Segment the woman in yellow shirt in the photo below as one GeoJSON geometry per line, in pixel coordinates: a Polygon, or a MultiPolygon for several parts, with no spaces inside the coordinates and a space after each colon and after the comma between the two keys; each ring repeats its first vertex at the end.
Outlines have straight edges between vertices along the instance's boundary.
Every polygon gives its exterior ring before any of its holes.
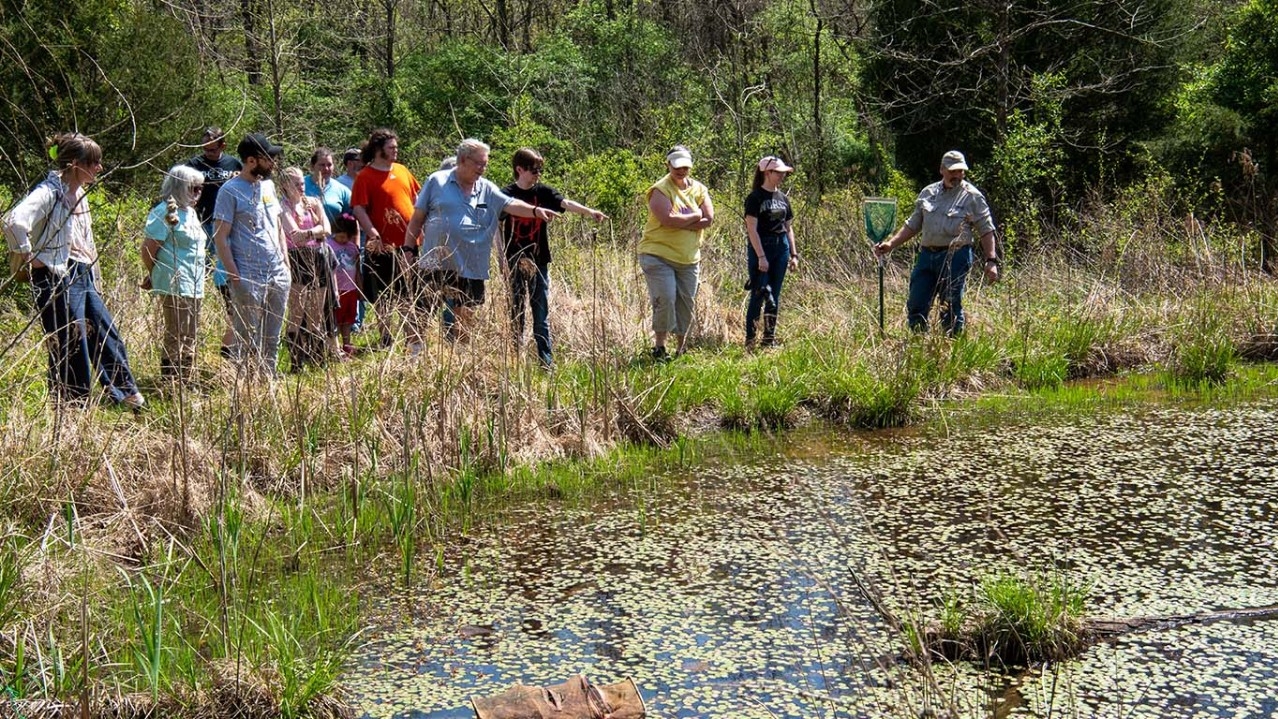
{"type": "Polygon", "coordinates": [[[684,353],[698,285],[700,249],[704,231],[713,221],[713,205],[705,185],[689,177],[693,161],[689,150],[683,146],[675,146],[666,157],[669,173],[648,189],[648,218],[638,250],[640,266],[644,273],[652,307],[654,340],[653,358],[661,362],[671,358],[665,346],[668,335],[674,334],[678,337],[675,355],[684,353]]]}

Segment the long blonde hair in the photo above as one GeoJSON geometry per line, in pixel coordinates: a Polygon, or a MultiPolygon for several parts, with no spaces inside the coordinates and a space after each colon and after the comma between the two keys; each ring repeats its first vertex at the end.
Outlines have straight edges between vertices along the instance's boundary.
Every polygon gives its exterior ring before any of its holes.
{"type": "Polygon", "coordinates": [[[283,171],[284,179],[282,191],[291,204],[295,204],[300,201],[304,201],[305,195],[304,188],[305,174],[301,168],[296,166],[290,166],[283,171]]]}

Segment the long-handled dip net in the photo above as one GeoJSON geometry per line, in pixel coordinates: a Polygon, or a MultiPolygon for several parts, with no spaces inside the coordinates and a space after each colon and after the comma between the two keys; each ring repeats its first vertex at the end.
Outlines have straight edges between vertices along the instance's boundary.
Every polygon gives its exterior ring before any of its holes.
{"type": "MultiPolygon", "coordinates": [[[[891,233],[895,225],[897,200],[889,198],[868,197],[863,200],[863,208],[866,236],[872,247],[885,240],[891,233]]],[[[879,319],[880,333],[884,333],[884,274],[885,260],[881,257],[878,264],[879,306],[879,319]]]]}

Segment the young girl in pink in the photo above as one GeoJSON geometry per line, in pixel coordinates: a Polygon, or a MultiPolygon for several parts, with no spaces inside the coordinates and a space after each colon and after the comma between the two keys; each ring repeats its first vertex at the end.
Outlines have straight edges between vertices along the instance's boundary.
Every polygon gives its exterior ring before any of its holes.
{"type": "Polygon", "coordinates": [[[340,335],[341,346],[339,356],[348,358],[354,354],[355,350],[351,341],[352,326],[356,322],[361,291],[360,252],[358,241],[358,226],[355,217],[348,213],[343,213],[334,218],[332,237],[325,241],[336,258],[335,282],[338,295],[338,304],[336,312],[336,322],[340,335]]]}

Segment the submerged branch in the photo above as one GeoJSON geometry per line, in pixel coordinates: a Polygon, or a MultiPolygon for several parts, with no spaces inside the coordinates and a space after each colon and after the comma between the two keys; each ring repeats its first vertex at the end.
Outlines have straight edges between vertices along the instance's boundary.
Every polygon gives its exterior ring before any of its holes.
{"type": "Polygon", "coordinates": [[[1224,621],[1240,621],[1261,620],[1278,618],[1278,604],[1253,608],[1233,608],[1188,614],[1170,615],[1159,615],[1123,618],[1090,618],[1085,621],[1087,632],[1093,636],[1096,641],[1119,637],[1127,634],[1177,628],[1191,624],[1208,624],[1224,621]]]}

